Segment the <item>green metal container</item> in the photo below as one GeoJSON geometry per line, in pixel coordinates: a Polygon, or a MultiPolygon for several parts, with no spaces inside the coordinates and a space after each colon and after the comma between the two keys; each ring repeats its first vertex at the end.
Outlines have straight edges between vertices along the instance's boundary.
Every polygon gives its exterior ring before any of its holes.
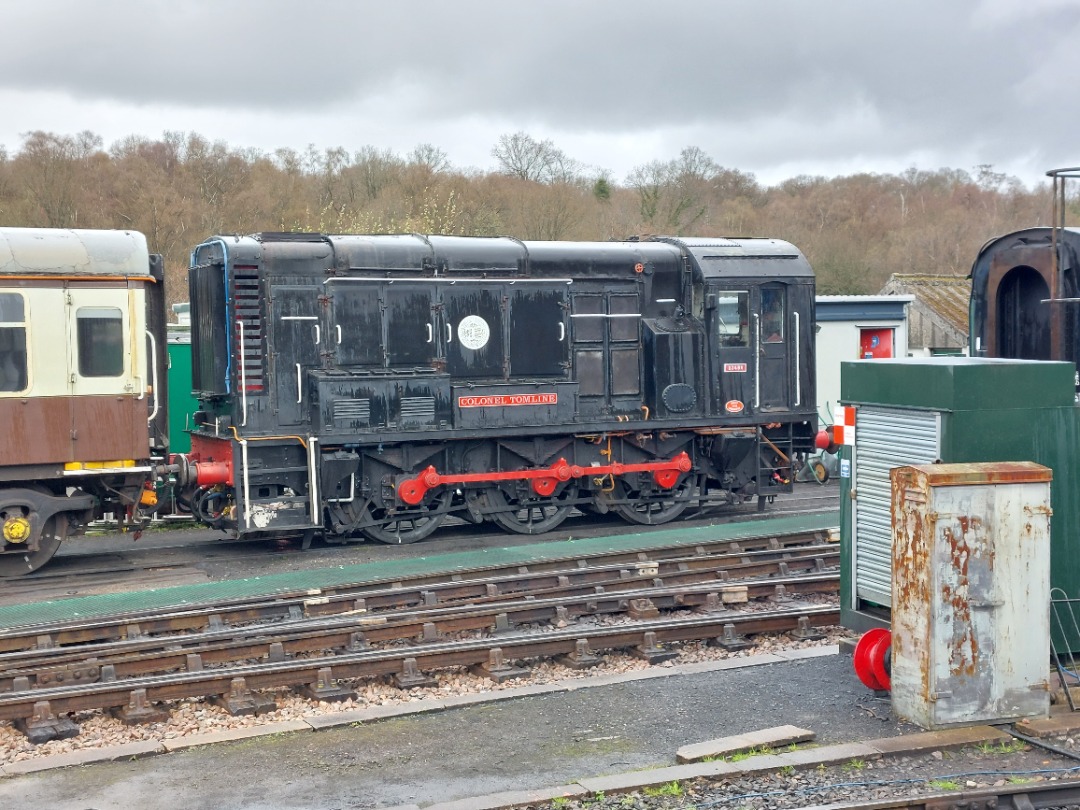
{"type": "Polygon", "coordinates": [[[168,376],[168,388],[170,451],[174,453],[185,453],[191,450],[190,437],[186,431],[190,428],[191,415],[198,409],[198,403],[192,394],[192,362],[190,328],[171,325],[168,332],[167,341],[169,363],[168,376]]]}
{"type": "Polygon", "coordinates": [[[1080,534],[1080,478],[1075,463],[1080,444],[1080,412],[1075,403],[1074,367],[1071,363],[951,357],[845,362],[841,371],[841,403],[856,408],[855,445],[844,447],[841,457],[841,621],[847,627],[859,631],[886,624],[889,618],[891,569],[891,533],[889,469],[910,464],[1019,461],[1033,461],[1052,469],[1051,586],[1080,597],[1080,550],[1075,543],[1080,534]]]}

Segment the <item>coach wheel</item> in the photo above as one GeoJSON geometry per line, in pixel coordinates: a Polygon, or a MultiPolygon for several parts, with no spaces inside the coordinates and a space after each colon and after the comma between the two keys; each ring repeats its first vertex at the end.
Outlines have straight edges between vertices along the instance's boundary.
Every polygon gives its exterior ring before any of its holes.
{"type": "MultiPolygon", "coordinates": [[[[66,515],[61,514],[53,516],[44,522],[36,551],[31,551],[20,547],[29,545],[29,542],[16,544],[5,541],[3,546],[6,553],[0,554],[0,577],[10,577],[28,574],[40,568],[52,558],[67,535],[68,523],[66,515]]],[[[0,511],[0,523],[12,522],[21,525],[21,521],[25,519],[25,510],[18,508],[10,511],[0,511]]]]}
{"type": "Polygon", "coordinates": [[[629,523],[643,525],[657,525],[667,523],[681,516],[690,504],[694,493],[691,476],[686,476],[670,490],[637,490],[624,479],[618,479],[614,493],[617,498],[626,502],[614,504],[612,510],[629,523]]]}
{"type": "Polygon", "coordinates": [[[441,525],[446,516],[446,512],[441,511],[447,492],[435,498],[430,503],[404,513],[387,515],[386,510],[373,504],[368,507],[369,516],[378,524],[365,527],[360,531],[370,539],[387,544],[408,544],[417,542],[427,537],[441,525]]]}
{"type": "Polygon", "coordinates": [[[541,534],[552,530],[562,523],[569,515],[573,508],[573,503],[577,495],[577,488],[573,486],[565,486],[562,491],[548,498],[538,497],[532,495],[521,498],[512,497],[497,486],[484,491],[490,508],[494,511],[489,514],[493,522],[506,531],[523,534],[541,534]]]}

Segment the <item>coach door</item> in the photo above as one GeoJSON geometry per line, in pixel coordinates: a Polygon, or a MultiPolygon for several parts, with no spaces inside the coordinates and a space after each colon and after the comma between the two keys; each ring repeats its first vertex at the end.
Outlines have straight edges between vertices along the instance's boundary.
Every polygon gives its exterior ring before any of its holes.
{"type": "Polygon", "coordinates": [[[757,410],[787,410],[791,405],[791,373],[790,358],[795,337],[789,304],[789,289],[784,285],[769,285],[757,287],[758,304],[752,339],[755,345],[758,367],[755,381],[754,402],[757,410]]]}
{"type": "Polygon", "coordinates": [[[147,357],[144,334],[136,332],[131,313],[139,310],[130,299],[135,293],[125,288],[91,289],[75,287],[67,291],[68,370],[71,399],[73,454],[74,461],[91,461],[132,459],[145,457],[148,446],[149,389],[153,397],[151,381],[147,379],[147,357]]]}
{"type": "Polygon", "coordinates": [[[318,365],[320,347],[326,337],[320,328],[318,291],[312,288],[295,286],[272,286],[270,349],[274,366],[275,391],[279,424],[294,425],[307,421],[309,410],[308,395],[305,382],[306,372],[318,365]]]}

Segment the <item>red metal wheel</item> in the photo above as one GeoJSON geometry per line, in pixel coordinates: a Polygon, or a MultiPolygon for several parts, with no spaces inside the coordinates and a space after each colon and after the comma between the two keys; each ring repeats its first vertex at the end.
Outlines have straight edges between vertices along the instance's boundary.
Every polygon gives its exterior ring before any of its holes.
{"type": "Polygon", "coordinates": [[[875,690],[890,690],[891,684],[886,658],[891,648],[891,632],[882,628],[875,628],[864,634],[857,643],[853,658],[855,671],[860,681],[869,688],[875,690]]]}

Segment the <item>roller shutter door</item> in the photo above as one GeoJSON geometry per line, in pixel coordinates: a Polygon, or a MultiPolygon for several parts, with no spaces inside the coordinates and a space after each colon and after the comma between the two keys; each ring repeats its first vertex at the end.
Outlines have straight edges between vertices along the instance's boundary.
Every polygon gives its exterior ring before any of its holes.
{"type": "Polygon", "coordinates": [[[890,469],[901,466],[932,463],[940,458],[940,412],[908,409],[890,409],[864,406],[858,409],[856,418],[853,487],[857,496],[854,502],[854,594],[857,599],[888,607],[891,603],[892,553],[891,526],[891,492],[890,469]]]}

